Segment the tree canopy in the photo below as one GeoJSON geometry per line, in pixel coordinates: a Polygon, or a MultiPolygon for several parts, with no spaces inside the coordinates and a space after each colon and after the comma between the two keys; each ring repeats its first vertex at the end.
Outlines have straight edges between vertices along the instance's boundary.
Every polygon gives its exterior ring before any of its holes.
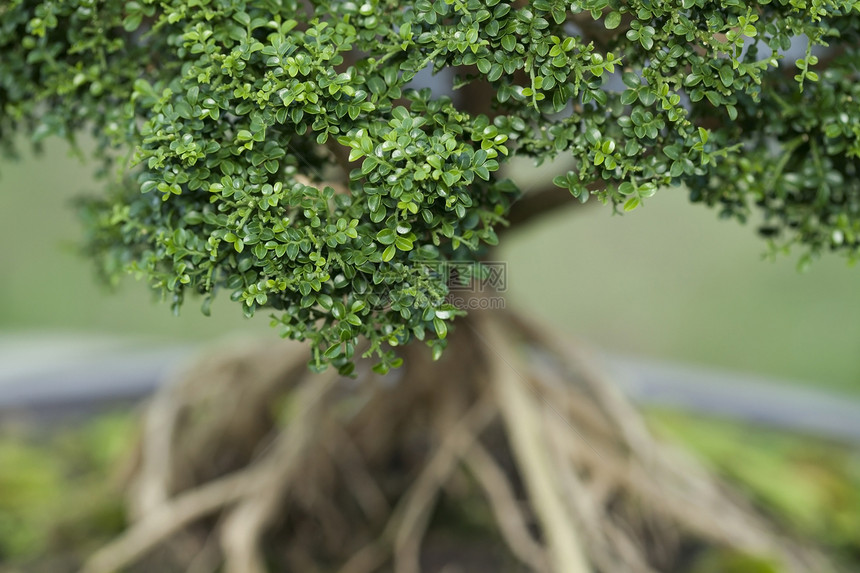
{"type": "Polygon", "coordinates": [[[518,220],[539,196],[544,209],[591,197],[628,212],[668,185],[686,185],[692,200],[719,207],[723,215],[743,220],[757,208],[764,214],[763,232],[776,248],[800,244],[807,256],[834,249],[854,259],[860,254],[860,77],[860,3],[852,0],[660,0],[507,1],[493,0],[136,0],[6,0],[0,7],[0,143],[11,152],[16,132],[27,131],[37,141],[53,133],[71,140],[86,132],[104,166],[106,193],[87,202],[88,247],[108,277],[131,271],[146,279],[178,307],[190,292],[204,296],[204,310],[217,291],[226,291],[250,315],[266,309],[286,337],[312,341],[315,369],[331,364],[349,374],[359,339],[366,339],[383,372],[399,361],[389,348],[419,338],[442,351],[449,321],[460,311],[445,302],[448,278],[435,263],[478,259],[509,219],[518,220]],[[554,179],[555,189],[523,194],[504,174],[502,166],[516,155],[542,161],[567,156],[574,168],[554,179]],[[426,69],[454,71],[454,97],[409,88],[415,75],[426,69]],[[783,56],[793,43],[807,46],[797,61],[783,56]]]}

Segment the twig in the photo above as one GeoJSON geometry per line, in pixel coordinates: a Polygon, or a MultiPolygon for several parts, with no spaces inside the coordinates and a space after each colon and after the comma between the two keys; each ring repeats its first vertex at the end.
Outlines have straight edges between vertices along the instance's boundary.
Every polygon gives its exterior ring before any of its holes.
{"type": "MultiPolygon", "coordinates": [[[[544,187],[524,193],[520,199],[514,202],[505,218],[510,225],[499,229],[498,234],[506,234],[514,230],[518,230],[530,223],[552,212],[559,212],[573,208],[582,209],[591,204],[599,204],[595,199],[583,204],[577,200],[565,189],[550,184],[544,187]]],[[[602,188],[604,183],[594,183],[586,187],[590,191],[602,188]]]]}

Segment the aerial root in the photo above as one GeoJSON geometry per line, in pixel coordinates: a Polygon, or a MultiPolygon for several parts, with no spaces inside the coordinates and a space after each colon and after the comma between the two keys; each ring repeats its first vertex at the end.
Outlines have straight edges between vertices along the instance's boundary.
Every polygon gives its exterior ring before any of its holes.
{"type": "MultiPolygon", "coordinates": [[[[681,551],[690,541],[779,556],[792,571],[825,570],[810,551],[786,541],[767,520],[692,460],[655,441],[634,409],[579,347],[516,315],[474,313],[452,333],[447,354],[436,364],[421,349],[405,348],[406,366],[394,376],[381,378],[360,362],[356,380],[306,373],[305,356],[293,346],[250,347],[200,363],[181,382],[157,395],[145,419],[135,484],[129,492],[133,521],[123,535],[93,555],[82,570],[86,573],[111,573],[156,556],[164,548],[196,547],[197,555],[176,563],[175,571],[246,573],[286,570],[372,573],[386,568],[397,573],[419,573],[434,559],[434,513],[440,502],[482,499],[488,511],[487,537],[509,548],[506,559],[536,573],[652,573],[671,570],[681,551]],[[171,545],[179,533],[196,543],[171,545]]],[[[499,570],[491,558],[486,571],[499,570]]]]}
{"type": "Polygon", "coordinates": [[[295,394],[295,414],[288,429],[280,434],[262,459],[247,468],[191,489],[163,502],[148,512],[117,539],[93,555],[82,569],[86,573],[110,573],[121,569],[133,562],[160,543],[193,522],[234,504],[238,504],[229,515],[224,525],[221,546],[227,558],[228,571],[254,573],[266,571],[257,549],[257,537],[278,506],[284,484],[289,483],[290,474],[296,469],[296,462],[311,439],[310,425],[320,406],[323,398],[332,388],[337,379],[333,374],[312,379],[307,379],[295,394]],[[249,568],[260,564],[258,569],[249,568]]]}
{"type": "Polygon", "coordinates": [[[490,422],[495,414],[489,401],[482,398],[453,426],[448,430],[418,477],[404,494],[392,513],[380,537],[360,550],[341,568],[340,573],[370,573],[385,561],[388,553],[393,552],[395,571],[399,573],[420,573],[419,559],[421,540],[427,527],[431,512],[441,489],[457,467],[457,464],[475,443],[480,433],[490,422]]]}
{"type": "Polygon", "coordinates": [[[490,505],[503,537],[515,557],[537,573],[550,573],[549,565],[543,548],[528,529],[528,519],[519,502],[507,476],[488,450],[479,443],[474,443],[463,459],[467,467],[476,477],[490,505]]]}
{"type": "MultiPolygon", "coordinates": [[[[530,346],[550,353],[560,364],[559,374],[536,378],[535,383],[540,392],[546,392],[546,404],[563,403],[563,388],[572,382],[586,392],[611,429],[615,443],[608,446],[600,442],[589,443],[588,435],[607,435],[605,426],[600,434],[575,429],[573,422],[582,417],[551,415],[553,408],[549,408],[544,419],[555,427],[551,433],[558,448],[556,459],[564,464],[564,459],[583,466],[646,506],[650,516],[657,516],[659,521],[670,524],[669,531],[681,529],[715,544],[754,554],[778,556],[790,571],[827,571],[824,558],[816,551],[784,536],[740,495],[732,491],[687,455],[668,445],[659,443],[652,438],[640,415],[607,376],[585,352],[583,344],[574,344],[566,337],[543,325],[537,325],[521,315],[512,314],[505,317],[530,346]]],[[[627,547],[625,553],[632,554],[626,542],[616,547],[627,547]]],[[[607,524],[602,530],[608,532],[614,529],[607,524]]],[[[671,541],[671,535],[663,535],[661,539],[671,541]]]]}
{"type": "Polygon", "coordinates": [[[534,511],[542,527],[546,540],[548,559],[551,569],[558,573],[587,573],[591,570],[585,550],[581,532],[582,524],[571,513],[560,486],[558,473],[552,467],[553,462],[541,426],[541,404],[530,388],[523,366],[518,359],[518,352],[505,332],[490,322],[484,329],[484,338],[492,352],[497,353],[499,360],[490,363],[491,379],[495,381],[497,397],[507,433],[534,511]]]}
{"type": "Polygon", "coordinates": [[[320,377],[304,383],[294,395],[289,425],[277,438],[271,449],[265,456],[264,466],[260,470],[253,495],[247,495],[229,512],[221,529],[221,543],[225,556],[225,573],[266,573],[266,566],[260,542],[265,529],[277,515],[295,473],[300,469],[301,459],[314,437],[314,427],[324,398],[332,389],[338,377],[332,370],[320,377]]]}
{"type": "Polygon", "coordinates": [[[253,486],[259,479],[259,472],[257,468],[249,468],[200,486],[192,490],[185,492],[150,511],[118,538],[98,551],[87,561],[82,569],[83,573],[113,573],[134,562],[165,540],[188,525],[231,504],[248,495],[253,491],[253,486]]]}
{"type": "Polygon", "coordinates": [[[366,461],[350,436],[341,425],[337,425],[335,429],[338,449],[334,449],[334,444],[329,443],[323,444],[344,478],[343,482],[346,486],[370,523],[380,523],[390,513],[391,508],[380,485],[368,469],[366,461]]]}

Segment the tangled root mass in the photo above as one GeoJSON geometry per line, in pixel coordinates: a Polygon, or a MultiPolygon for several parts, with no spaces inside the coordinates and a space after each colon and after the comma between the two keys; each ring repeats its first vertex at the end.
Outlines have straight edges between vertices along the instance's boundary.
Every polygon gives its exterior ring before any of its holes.
{"type": "Polygon", "coordinates": [[[441,361],[433,362],[425,348],[404,347],[405,367],[383,378],[361,363],[353,380],[331,373],[309,374],[301,348],[290,344],[248,346],[206,357],[154,398],[146,414],[129,501],[131,523],[123,535],[91,556],[84,573],[110,573],[127,567],[196,573],[335,572],[343,573],[461,571],[564,573],[652,573],[678,570],[686,556],[702,547],[717,546],[778,558],[788,572],[827,571],[821,557],[784,537],[744,500],[687,457],[652,438],[637,413],[578,347],[513,313],[476,312],[460,322],[441,361]]]}

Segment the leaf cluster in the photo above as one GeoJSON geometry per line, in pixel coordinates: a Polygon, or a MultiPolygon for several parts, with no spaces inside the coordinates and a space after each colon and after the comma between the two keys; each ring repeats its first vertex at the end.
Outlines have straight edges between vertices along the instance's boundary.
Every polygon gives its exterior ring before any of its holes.
{"type": "Polygon", "coordinates": [[[36,140],[55,133],[71,140],[88,129],[110,174],[107,194],[88,203],[89,248],[107,274],[134,271],[178,307],[190,293],[203,296],[205,310],[217,291],[226,291],[249,316],[265,308],[284,336],[313,342],[315,369],[331,364],[349,374],[361,339],[385,371],[398,363],[390,348],[418,338],[442,352],[448,322],[458,311],[445,302],[448,277],[433,270],[447,261],[476,260],[497,241],[496,230],[521,193],[499,170],[515,155],[540,161],[567,156],[575,167],[553,181],[584,203],[591,196],[630,212],[667,185],[687,185],[693,200],[720,206],[722,214],[745,219],[753,206],[763,209],[774,246],[803,243],[812,255],[828,248],[857,257],[860,238],[858,45],[860,3],[849,0],[768,0],[755,2],[696,0],[537,0],[528,3],[497,0],[254,0],[138,0],[130,2],[83,0],[9,0],[0,9],[0,142],[10,149],[14,130],[28,130],[36,140]],[[425,69],[455,74],[453,98],[411,88],[414,76],[425,69]],[[808,42],[805,58],[787,62],[782,54],[797,41],[808,42]]]}

